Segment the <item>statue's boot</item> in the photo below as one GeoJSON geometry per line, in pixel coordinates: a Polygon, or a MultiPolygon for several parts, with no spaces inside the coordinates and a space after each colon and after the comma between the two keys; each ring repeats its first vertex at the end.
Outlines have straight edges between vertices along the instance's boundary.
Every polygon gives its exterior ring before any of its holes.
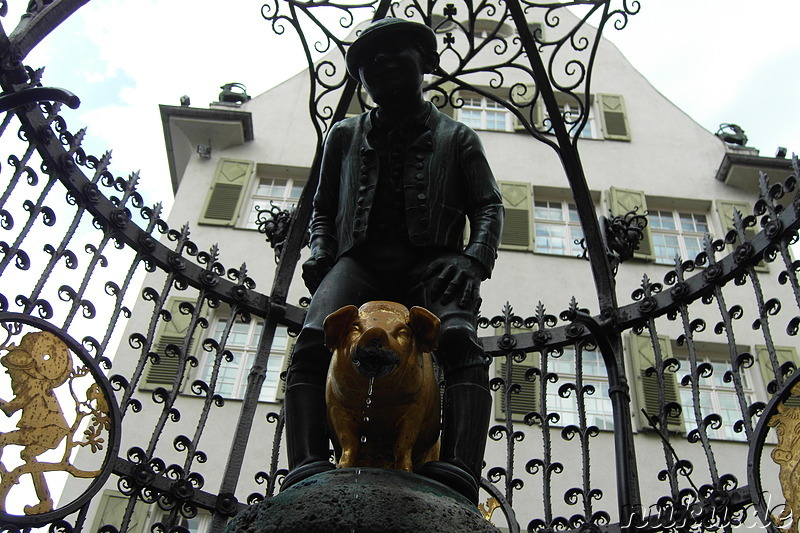
{"type": "Polygon", "coordinates": [[[482,467],[492,403],[491,393],[484,387],[471,383],[461,383],[446,387],[440,460],[427,463],[420,468],[417,473],[436,480],[456,490],[477,506],[480,475],[482,467]]]}
{"type": "Polygon", "coordinates": [[[301,382],[289,385],[285,391],[284,407],[287,451],[290,471],[285,478],[281,488],[283,490],[313,475],[334,469],[334,465],[330,463],[330,452],[326,424],[325,387],[321,385],[301,382]]]}

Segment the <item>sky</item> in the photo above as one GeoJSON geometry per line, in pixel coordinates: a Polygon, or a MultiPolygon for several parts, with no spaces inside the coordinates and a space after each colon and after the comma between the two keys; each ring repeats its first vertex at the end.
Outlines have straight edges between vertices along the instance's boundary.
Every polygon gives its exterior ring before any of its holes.
{"type": "MultiPolygon", "coordinates": [[[[215,100],[223,83],[242,82],[254,97],[302,69],[304,62],[299,42],[290,29],[278,37],[260,14],[262,1],[228,0],[223,3],[206,0],[91,0],[33,51],[26,62],[33,67],[46,66],[44,84],[67,88],[82,98],[81,108],[64,113],[71,131],[88,126],[87,152],[99,155],[106,149],[113,149],[112,170],[119,176],[141,169],[143,193],[149,204],[159,200],[171,206],[171,192],[158,104],[178,105],[181,94],[189,96],[194,107],[205,107],[215,100]]],[[[715,133],[721,123],[737,123],[744,128],[752,146],[761,150],[761,155],[772,156],[779,145],[800,153],[800,110],[795,102],[800,79],[800,42],[792,26],[800,14],[800,4],[794,0],[640,0],[640,10],[621,32],[609,27],[605,33],[654,86],[708,130],[715,133]]],[[[16,1],[2,25],[10,32],[26,2],[16,1]]]]}

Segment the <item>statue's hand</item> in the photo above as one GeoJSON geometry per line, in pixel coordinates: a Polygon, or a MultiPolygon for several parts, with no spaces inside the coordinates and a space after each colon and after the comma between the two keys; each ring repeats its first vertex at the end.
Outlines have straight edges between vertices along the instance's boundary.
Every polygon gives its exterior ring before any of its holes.
{"type": "Polygon", "coordinates": [[[333,260],[328,254],[319,254],[311,257],[302,264],[302,277],[306,286],[313,296],[323,279],[331,269],[333,265],[333,260]]]}
{"type": "Polygon", "coordinates": [[[476,260],[468,256],[455,252],[436,259],[431,265],[423,281],[433,280],[430,290],[430,295],[433,300],[446,304],[456,300],[459,306],[466,309],[472,306],[482,277],[483,266],[476,260]]]}

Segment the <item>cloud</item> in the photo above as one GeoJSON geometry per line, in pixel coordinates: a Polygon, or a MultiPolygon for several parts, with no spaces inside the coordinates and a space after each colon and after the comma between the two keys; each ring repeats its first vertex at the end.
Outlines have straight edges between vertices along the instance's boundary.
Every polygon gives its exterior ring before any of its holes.
{"type": "MultiPolygon", "coordinates": [[[[616,43],[626,56],[657,89],[709,130],[715,131],[721,122],[737,122],[740,116],[749,119],[745,127],[749,131],[786,131],[788,124],[797,124],[800,115],[787,103],[794,100],[793,92],[798,75],[787,66],[795,64],[800,48],[793,25],[800,14],[800,6],[794,0],[775,0],[757,5],[743,0],[671,0],[642,2],[640,13],[630,18],[628,25],[623,31],[607,31],[606,36],[616,43]],[[783,107],[782,117],[766,109],[765,101],[773,102],[772,107],[783,107]]],[[[764,150],[764,155],[772,155],[776,141],[768,135],[751,135],[751,144],[764,150]]]]}

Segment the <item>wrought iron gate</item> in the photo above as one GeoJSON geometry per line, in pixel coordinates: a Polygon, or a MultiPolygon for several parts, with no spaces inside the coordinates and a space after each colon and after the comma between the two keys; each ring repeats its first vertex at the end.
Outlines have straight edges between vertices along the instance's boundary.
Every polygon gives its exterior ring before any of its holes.
{"type": "MultiPolygon", "coordinates": [[[[622,28],[639,3],[605,1],[540,3],[512,0],[494,3],[391,3],[385,0],[355,4],[315,3],[276,0],[261,11],[279,32],[292,26],[302,37],[311,62],[313,47],[305,37],[318,9],[342,12],[341,23],[349,28],[362,11],[377,19],[388,15],[419,19],[441,31],[447,52],[459,58],[454,69],[438,72],[428,89],[436,105],[460,107],[457,90],[467,88],[506,106],[532,136],[555,149],[562,161],[583,226],[586,253],[597,292],[599,313],[593,317],[576,302],[557,316],[540,304],[527,318],[515,315],[510,305],[480,325],[502,331],[481,339],[502,372],[491,382],[505,418],[489,432],[494,446],[505,447],[505,463],[487,465],[483,487],[508,531],[729,529],[752,518],[772,529],[790,523],[798,505],[796,490],[798,411],[795,405],[800,375],[778,346],[777,336],[795,337],[800,327],[799,263],[789,253],[800,223],[797,158],[786,183],[774,183],[762,175],[759,197],[752,212],[735,214],[735,228],[722,240],[705,239],[704,250],[696,259],[678,260],[662,284],[645,276],[625,306],[618,303],[614,275],[642,233],[642,213],[597,221],[577,150],[577,140],[584,125],[596,42],[606,23],[622,28]],[[543,9],[545,24],[558,25],[558,9],[583,5],[585,17],[559,40],[547,42],[526,18],[531,10],[543,9]],[[710,378],[733,384],[735,421],[704,409],[699,385],[710,378]],[[652,431],[634,440],[628,375],[646,379],[652,397],[642,416],[652,431]],[[614,433],[603,433],[587,415],[587,404],[599,396],[598,386],[607,387],[612,407],[614,433]],[[750,325],[763,339],[763,353],[751,354],[735,342],[745,308],[756,316],[750,325]],[[727,352],[721,365],[699,357],[698,333],[712,327],[727,352]],[[762,477],[764,450],[772,448],[787,501],[783,514],[774,515],[775,475],[762,477]],[[742,376],[757,360],[769,382],[770,402],[756,401],[742,376]],[[541,59],[565,48],[585,57],[560,73],[541,59]],[[631,349],[648,351],[651,364],[625,371],[623,338],[631,349]],[[656,450],[664,457],[645,474],[658,480],[644,483],[635,455],[656,450]],[[714,438],[718,430],[750,444],[737,448],[744,468],[731,462],[730,449],[714,438]],[[576,120],[560,113],[554,91],[572,96],[580,112],[576,120]],[[475,73],[490,73],[504,91],[486,92],[469,80],[475,73]],[[571,422],[565,423],[552,404],[554,398],[575,399],[571,422]],[[532,82],[503,85],[503,69],[522,69],[532,82]],[[610,481],[599,461],[598,452],[613,451],[615,475],[610,481]],[[536,121],[533,104],[541,99],[552,119],[536,121]],[[783,303],[765,285],[770,277],[784,287],[783,303]],[[588,378],[588,364],[603,368],[604,384],[588,378]],[[592,15],[599,21],[592,42],[583,34],[592,15]],[[685,353],[676,357],[661,332],[672,337],[685,353]],[[691,408],[675,396],[679,377],[691,408]],[[475,22],[485,16],[496,22],[493,27],[477,29],[475,22]],[[567,444],[576,446],[568,466],[561,452],[567,444]],[[514,39],[502,35],[503,24],[517,28],[514,39]],[[477,65],[493,49],[496,61],[477,65]],[[562,372],[565,362],[575,370],[568,376],[562,372]],[[511,415],[524,406],[524,417],[511,415]]],[[[0,35],[1,137],[6,158],[0,170],[4,186],[0,202],[0,321],[3,327],[2,363],[8,374],[0,410],[20,417],[16,428],[0,433],[0,450],[15,449],[20,457],[0,464],[0,516],[3,530],[18,531],[39,527],[68,531],[95,527],[86,517],[97,514],[102,488],[112,486],[120,493],[120,523],[99,526],[104,531],[141,529],[145,513],[152,529],[182,531],[197,513],[209,516],[214,532],[245,505],[274,495],[282,478],[280,405],[258,403],[277,326],[298,330],[305,311],[287,302],[287,293],[304,240],[318,159],[280,247],[280,260],[270,292],[258,292],[245,267],[225,268],[216,245],[204,250],[190,239],[190,228],[170,229],[161,217],[161,206],[145,206],[137,188],[138,176],[115,177],[109,154],[91,156],[83,150],[84,130],[72,134],[58,111],[79,102],[70,92],[45,86],[41,73],[22,64],[30,49],[85,2],[33,0],[16,31],[0,35]],[[215,337],[210,334],[206,311],[223,305],[243,321],[262,320],[264,324],[242,402],[226,402],[219,393],[220,366],[226,357],[234,319],[215,337]],[[114,372],[114,342],[129,317],[137,327],[123,342],[136,359],[125,376],[114,372]],[[231,422],[229,450],[203,450],[203,437],[219,428],[218,412],[231,422]],[[53,502],[47,483],[54,471],[85,482],[53,502]],[[201,348],[214,360],[209,380],[189,379],[201,348]],[[245,455],[255,445],[263,448],[263,470],[254,474],[244,469],[245,455]],[[255,424],[269,427],[270,446],[252,440],[255,424]],[[188,413],[180,410],[183,396],[192,395],[203,406],[188,413]],[[19,483],[32,483],[28,501],[15,501],[19,483]],[[141,428],[137,413],[153,412],[154,426],[141,428]],[[242,495],[243,479],[261,488],[242,495]],[[149,273],[138,295],[137,272],[149,273]]],[[[358,89],[331,60],[310,63],[310,110],[320,143],[326,129],[345,114],[358,89]]],[[[315,50],[341,53],[348,44],[319,24],[323,42],[315,50]]]]}

